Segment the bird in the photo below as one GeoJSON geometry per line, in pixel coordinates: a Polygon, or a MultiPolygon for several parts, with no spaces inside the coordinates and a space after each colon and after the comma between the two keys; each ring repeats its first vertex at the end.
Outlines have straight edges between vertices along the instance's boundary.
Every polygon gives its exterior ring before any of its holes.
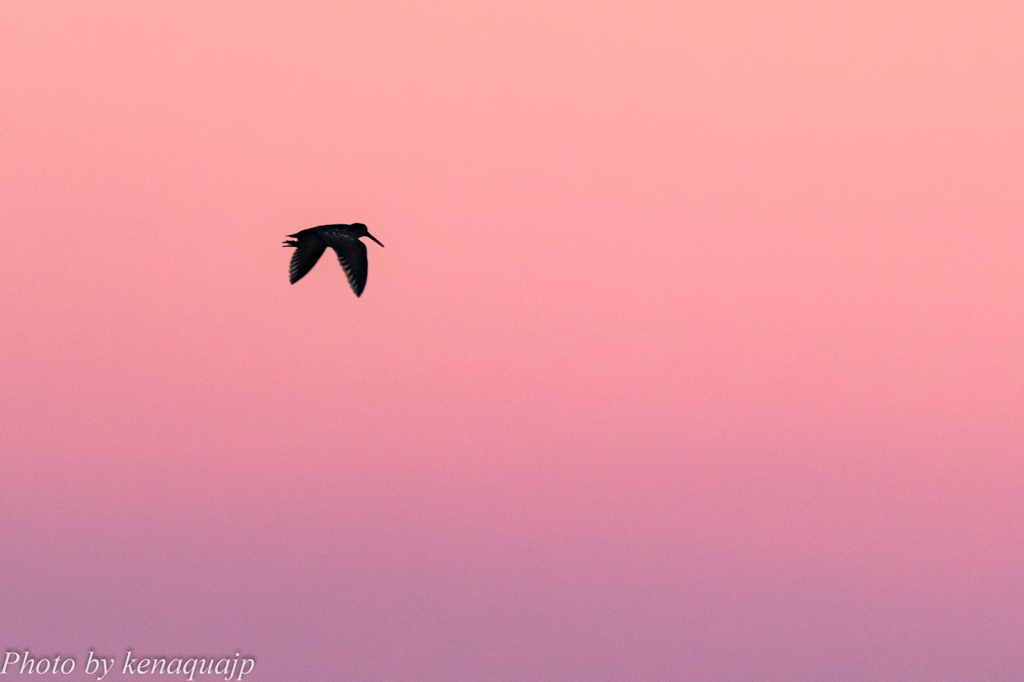
{"type": "Polygon", "coordinates": [[[351,287],[357,297],[361,296],[366,284],[368,265],[366,247],[359,237],[368,237],[383,248],[383,244],[369,233],[365,224],[355,223],[350,225],[344,224],[322,225],[306,229],[292,235],[282,244],[286,247],[292,247],[296,249],[291,258],[289,270],[290,284],[296,283],[313,268],[327,247],[334,249],[351,287]]]}

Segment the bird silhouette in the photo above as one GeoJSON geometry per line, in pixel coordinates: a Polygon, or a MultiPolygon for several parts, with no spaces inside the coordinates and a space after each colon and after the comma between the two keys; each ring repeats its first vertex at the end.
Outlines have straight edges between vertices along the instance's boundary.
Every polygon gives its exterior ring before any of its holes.
{"type": "Polygon", "coordinates": [[[366,236],[383,247],[384,245],[369,233],[365,224],[355,223],[350,225],[342,224],[323,225],[303,230],[295,234],[287,235],[293,239],[286,240],[282,245],[296,248],[290,262],[289,275],[290,283],[294,284],[312,269],[328,246],[333,248],[356,296],[360,296],[365,287],[368,269],[367,250],[360,237],[366,236]]]}

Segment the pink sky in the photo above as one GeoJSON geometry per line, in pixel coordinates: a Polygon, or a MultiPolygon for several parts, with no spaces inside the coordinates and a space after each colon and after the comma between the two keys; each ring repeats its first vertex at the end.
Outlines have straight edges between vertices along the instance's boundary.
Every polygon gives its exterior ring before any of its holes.
{"type": "Polygon", "coordinates": [[[108,655],[256,655],[254,680],[577,681],[665,680],[1018,681],[1024,674],[1024,228],[1024,6],[1017,2],[590,2],[395,2],[367,3],[6,3],[0,6],[0,478],[0,647],[77,657],[79,678],[89,649],[108,655]],[[289,286],[283,236],[319,223],[363,221],[387,248],[369,244],[370,280],[357,300],[330,254],[300,283],[289,286]]]}

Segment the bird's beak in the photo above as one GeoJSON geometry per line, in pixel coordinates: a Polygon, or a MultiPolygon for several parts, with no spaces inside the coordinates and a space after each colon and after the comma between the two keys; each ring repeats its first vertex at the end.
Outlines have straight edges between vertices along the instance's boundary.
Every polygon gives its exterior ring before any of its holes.
{"type": "Polygon", "coordinates": [[[378,240],[367,232],[366,236],[382,247],[384,247],[384,245],[378,240]]]}

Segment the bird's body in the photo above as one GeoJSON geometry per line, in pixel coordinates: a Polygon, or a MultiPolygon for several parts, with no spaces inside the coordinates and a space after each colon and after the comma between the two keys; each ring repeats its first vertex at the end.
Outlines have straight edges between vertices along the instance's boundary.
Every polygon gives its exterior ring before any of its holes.
{"type": "Polygon", "coordinates": [[[291,260],[289,272],[291,284],[295,283],[311,270],[327,247],[333,248],[356,296],[360,296],[365,286],[368,271],[367,250],[359,238],[365,236],[384,247],[379,241],[368,233],[366,226],[362,222],[349,225],[343,224],[323,225],[303,230],[293,235],[283,245],[296,248],[291,260]]]}

